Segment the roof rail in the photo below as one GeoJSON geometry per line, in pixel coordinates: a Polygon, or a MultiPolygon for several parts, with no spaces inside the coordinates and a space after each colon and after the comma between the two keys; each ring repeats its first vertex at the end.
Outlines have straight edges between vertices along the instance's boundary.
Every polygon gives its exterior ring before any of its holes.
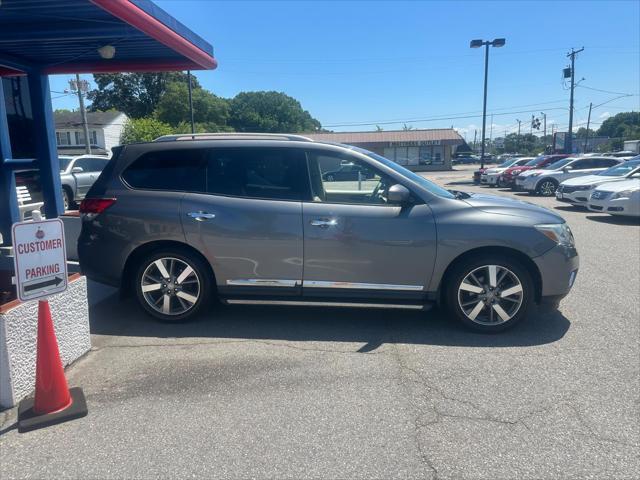
{"type": "Polygon", "coordinates": [[[239,138],[249,140],[276,140],[297,141],[312,142],[313,140],[305,136],[299,135],[280,133],[259,133],[237,132],[220,132],[216,133],[177,134],[170,135],[166,135],[156,138],[154,142],[186,141],[189,140],[230,140],[239,138]]]}

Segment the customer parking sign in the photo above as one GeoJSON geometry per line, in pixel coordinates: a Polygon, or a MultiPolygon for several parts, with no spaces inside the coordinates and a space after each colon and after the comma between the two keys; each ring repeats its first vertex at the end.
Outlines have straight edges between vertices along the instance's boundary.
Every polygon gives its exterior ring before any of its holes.
{"type": "Polygon", "coordinates": [[[21,301],[26,301],[38,299],[67,290],[67,273],[66,252],[63,223],[59,218],[39,221],[15,223],[12,228],[12,235],[14,250],[14,261],[17,295],[21,301]]]}

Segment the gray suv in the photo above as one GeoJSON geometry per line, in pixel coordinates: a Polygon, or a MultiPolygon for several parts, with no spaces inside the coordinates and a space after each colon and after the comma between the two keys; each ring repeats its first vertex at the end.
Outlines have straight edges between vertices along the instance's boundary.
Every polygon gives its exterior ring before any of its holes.
{"type": "Polygon", "coordinates": [[[380,155],[357,147],[316,142],[295,135],[239,134],[208,134],[162,137],[154,142],[120,146],[81,205],[82,229],[78,244],[82,271],[90,278],[134,292],[143,309],[162,321],[183,321],[203,311],[214,297],[225,303],[302,304],[424,309],[439,303],[466,326],[485,332],[501,331],[519,322],[535,303],[555,308],[572,287],[578,268],[578,257],[571,232],[562,218],[546,209],[525,202],[492,196],[448,191],[380,155]],[[360,176],[340,181],[326,174],[348,163],[359,167],[360,176]]]}

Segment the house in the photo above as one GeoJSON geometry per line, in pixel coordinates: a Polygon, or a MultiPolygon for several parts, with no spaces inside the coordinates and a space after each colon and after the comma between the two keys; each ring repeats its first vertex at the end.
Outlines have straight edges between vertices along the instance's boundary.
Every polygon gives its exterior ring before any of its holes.
{"type": "Polygon", "coordinates": [[[372,151],[409,168],[414,171],[445,170],[451,169],[451,159],[457,148],[466,145],[463,138],[452,128],[444,129],[424,129],[392,131],[342,132],[324,132],[304,133],[304,135],[318,141],[341,143],[357,146],[372,151]]]}
{"type": "MultiPolygon", "coordinates": [[[[112,147],[120,144],[121,135],[128,117],[124,113],[117,111],[108,111],[104,112],[87,112],[87,120],[92,154],[109,154],[112,147]]],[[[54,111],[55,130],[58,153],[62,155],[85,154],[85,148],[84,131],[80,111],[54,111]]]]}

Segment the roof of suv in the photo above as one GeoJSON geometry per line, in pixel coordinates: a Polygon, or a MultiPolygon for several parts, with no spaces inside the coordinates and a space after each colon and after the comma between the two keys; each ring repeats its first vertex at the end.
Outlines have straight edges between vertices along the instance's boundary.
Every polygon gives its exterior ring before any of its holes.
{"type": "Polygon", "coordinates": [[[271,140],[294,141],[314,142],[311,138],[300,135],[281,133],[260,133],[238,132],[219,132],[217,133],[203,133],[166,135],[156,138],[154,142],[192,141],[211,140],[271,140]]]}

